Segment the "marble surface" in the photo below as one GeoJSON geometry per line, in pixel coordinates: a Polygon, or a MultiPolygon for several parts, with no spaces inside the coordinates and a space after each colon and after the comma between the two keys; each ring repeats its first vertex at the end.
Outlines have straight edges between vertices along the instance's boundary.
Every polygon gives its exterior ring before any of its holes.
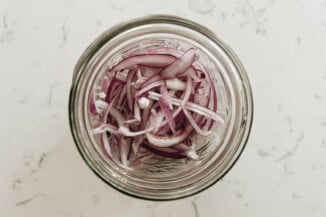
{"type": "Polygon", "coordinates": [[[0,0],[0,99],[1,103],[0,140],[0,216],[13,217],[34,217],[38,216],[57,217],[129,216],[158,217],[173,217],[248,216],[323,217],[326,212],[326,132],[326,0],[320,0],[179,0],[152,1],[146,0],[101,0],[97,1],[75,0],[48,1],[38,0],[23,1],[13,0],[0,0]],[[153,202],[134,199],[124,195],[107,186],[90,171],[78,154],[69,131],[67,105],[73,67],[85,47],[99,34],[116,23],[137,17],[157,13],[173,14],[194,20],[210,28],[232,47],[241,59],[248,72],[254,93],[255,111],[253,130],[246,148],[237,164],[223,180],[204,192],[190,198],[169,202],[153,202]]]}

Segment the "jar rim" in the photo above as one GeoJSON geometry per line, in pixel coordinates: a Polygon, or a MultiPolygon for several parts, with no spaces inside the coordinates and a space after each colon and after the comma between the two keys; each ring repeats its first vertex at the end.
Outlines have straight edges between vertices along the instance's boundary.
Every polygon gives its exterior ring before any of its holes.
{"type": "Polygon", "coordinates": [[[103,33],[92,42],[80,57],[75,67],[72,82],[69,98],[69,117],[70,129],[79,152],[83,159],[92,171],[103,181],[114,188],[123,193],[137,198],[162,201],[163,200],[170,200],[184,198],[198,193],[210,187],[224,177],[230,170],[238,160],[247,143],[251,129],[253,120],[253,99],[251,87],[245,70],[240,61],[231,48],[217,37],[212,31],[205,27],[192,21],[181,18],[180,17],[163,15],[152,15],[150,16],[134,19],[117,25],[109,29],[103,33]],[[148,24],[171,24],[180,26],[194,30],[206,36],[210,40],[220,47],[230,59],[239,74],[244,90],[247,114],[245,128],[242,133],[239,149],[233,159],[233,160],[226,170],[216,179],[208,185],[205,186],[192,192],[186,192],[181,195],[165,197],[165,198],[142,195],[134,192],[130,192],[118,187],[107,180],[99,174],[99,172],[84,154],[83,150],[81,150],[80,139],[78,136],[78,129],[76,125],[74,113],[75,109],[74,97],[75,98],[78,90],[77,87],[82,77],[82,72],[89,59],[90,59],[96,54],[99,49],[112,39],[116,37],[121,33],[129,30],[135,27],[142,26],[148,24]]]}

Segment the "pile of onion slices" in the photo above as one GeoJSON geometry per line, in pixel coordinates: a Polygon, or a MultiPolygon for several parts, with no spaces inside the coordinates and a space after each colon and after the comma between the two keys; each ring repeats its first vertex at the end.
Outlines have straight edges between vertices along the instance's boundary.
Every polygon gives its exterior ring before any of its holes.
{"type": "Polygon", "coordinates": [[[194,66],[198,58],[195,48],[191,48],[176,56],[176,50],[170,49],[153,50],[143,54],[137,54],[124,59],[114,66],[107,70],[106,75],[101,78],[100,84],[92,88],[89,97],[89,112],[97,121],[93,128],[93,133],[98,136],[103,153],[110,159],[121,166],[129,168],[140,163],[149,158],[158,157],[199,159],[196,153],[196,145],[193,138],[198,135],[203,136],[209,136],[214,124],[224,124],[224,120],[217,114],[217,90],[209,73],[194,66]],[[113,157],[113,151],[118,151],[118,158],[113,157]]]}

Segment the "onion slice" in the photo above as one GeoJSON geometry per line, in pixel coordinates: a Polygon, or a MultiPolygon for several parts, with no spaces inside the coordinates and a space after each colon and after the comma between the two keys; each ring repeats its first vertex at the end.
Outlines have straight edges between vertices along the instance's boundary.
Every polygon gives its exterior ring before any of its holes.
{"type": "Polygon", "coordinates": [[[133,137],[137,136],[142,135],[152,130],[151,128],[149,129],[148,129],[141,131],[135,132],[131,132],[127,127],[121,126],[120,128],[119,126],[118,132],[122,135],[129,137],[133,137]]]}
{"type": "Polygon", "coordinates": [[[132,101],[133,103],[131,88],[131,82],[135,74],[135,71],[131,71],[131,73],[130,71],[127,77],[126,89],[127,97],[127,101],[130,112],[131,111],[133,110],[132,101]]]}
{"type": "Polygon", "coordinates": [[[122,61],[111,69],[110,71],[117,71],[122,70],[127,68],[131,68],[135,69],[139,65],[154,67],[164,67],[172,63],[176,58],[170,55],[164,54],[153,54],[149,55],[140,55],[129,57],[122,61]]]}
{"type": "Polygon", "coordinates": [[[196,56],[195,49],[192,48],[187,51],[179,58],[172,63],[172,64],[168,66],[160,73],[163,78],[172,78],[179,75],[180,74],[185,72],[192,64],[196,56]]]}
{"type": "Polygon", "coordinates": [[[150,132],[148,132],[146,133],[146,137],[151,144],[158,147],[170,147],[179,143],[180,143],[187,138],[187,136],[191,133],[192,129],[193,128],[188,126],[185,130],[179,131],[175,134],[177,135],[169,136],[170,135],[162,136],[156,135],[150,132]]]}
{"type": "Polygon", "coordinates": [[[173,79],[169,79],[165,81],[165,84],[168,89],[173,90],[185,90],[186,88],[186,84],[184,82],[177,78],[171,78],[173,79]]]}

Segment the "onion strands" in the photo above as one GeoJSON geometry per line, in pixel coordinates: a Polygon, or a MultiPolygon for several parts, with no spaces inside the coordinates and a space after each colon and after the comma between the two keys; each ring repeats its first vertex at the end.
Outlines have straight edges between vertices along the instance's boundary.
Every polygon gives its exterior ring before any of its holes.
{"type": "Polygon", "coordinates": [[[206,137],[211,134],[212,123],[223,125],[225,120],[217,113],[217,95],[215,87],[210,87],[214,84],[208,72],[196,69],[194,62],[198,59],[195,48],[191,48],[183,52],[167,48],[159,50],[153,50],[146,53],[135,55],[124,59],[114,66],[107,70],[107,74],[101,80],[98,88],[94,87],[89,94],[89,114],[98,120],[93,129],[94,135],[98,135],[104,155],[116,163],[121,165],[125,168],[136,165],[145,160],[157,156],[172,158],[188,158],[194,160],[198,159],[193,138],[197,135],[206,137]],[[118,157],[112,153],[118,149],[118,157]]]}

